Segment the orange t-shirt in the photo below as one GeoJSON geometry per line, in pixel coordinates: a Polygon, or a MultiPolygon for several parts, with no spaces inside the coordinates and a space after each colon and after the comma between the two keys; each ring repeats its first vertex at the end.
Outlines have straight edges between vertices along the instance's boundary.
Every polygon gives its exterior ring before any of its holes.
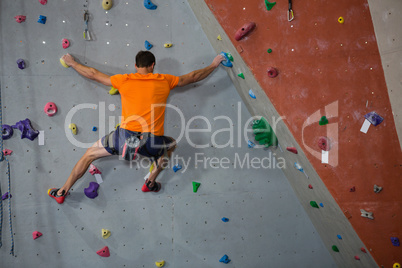
{"type": "Polygon", "coordinates": [[[165,106],[170,90],[177,86],[179,79],[179,77],[167,74],[156,74],[150,73],[146,75],[135,73],[129,74],[120,74],[111,76],[111,82],[114,88],[118,89],[121,96],[122,108],[122,117],[121,128],[138,132],[150,132],[158,136],[162,136],[164,133],[164,128],[165,106]]]}

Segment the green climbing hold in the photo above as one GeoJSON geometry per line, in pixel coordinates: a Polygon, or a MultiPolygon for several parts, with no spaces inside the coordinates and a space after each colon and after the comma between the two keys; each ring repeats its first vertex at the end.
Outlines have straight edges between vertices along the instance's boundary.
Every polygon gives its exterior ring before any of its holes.
{"type": "Polygon", "coordinates": [[[333,244],[332,249],[334,252],[339,252],[339,250],[337,246],[335,244],[334,246],[333,244]]]}
{"type": "Polygon", "coordinates": [[[268,49],[267,51],[268,53],[272,53],[272,49],[268,49]]]}
{"type": "Polygon", "coordinates": [[[315,208],[319,208],[318,203],[317,205],[316,201],[312,201],[311,200],[310,205],[315,208]]]}
{"type": "Polygon", "coordinates": [[[198,189],[201,184],[201,183],[196,182],[192,182],[193,188],[193,192],[196,193],[198,189]]]}
{"type": "Polygon", "coordinates": [[[262,116],[260,120],[255,120],[252,127],[255,135],[255,140],[259,142],[260,145],[264,145],[267,148],[271,146],[276,146],[278,145],[278,141],[277,137],[272,128],[265,118],[263,117],[262,116]]]}
{"type": "Polygon", "coordinates": [[[231,53],[227,52],[226,54],[230,61],[234,61],[233,56],[232,57],[231,53]]]}
{"type": "Polygon", "coordinates": [[[243,73],[239,73],[241,74],[238,74],[238,78],[239,77],[243,79],[245,79],[245,78],[243,73]]]}
{"type": "Polygon", "coordinates": [[[265,0],[265,4],[268,11],[270,11],[273,7],[274,5],[275,7],[276,2],[270,3],[269,1],[265,0]]]}
{"type": "Polygon", "coordinates": [[[328,118],[327,120],[326,116],[322,116],[320,120],[319,121],[319,125],[325,125],[329,123],[328,118]]]}

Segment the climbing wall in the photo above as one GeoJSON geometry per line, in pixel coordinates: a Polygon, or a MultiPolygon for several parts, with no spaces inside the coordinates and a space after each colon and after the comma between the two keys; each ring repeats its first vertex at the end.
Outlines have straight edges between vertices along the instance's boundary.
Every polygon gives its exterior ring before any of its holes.
{"type": "MultiPolygon", "coordinates": [[[[84,190],[95,178],[88,171],[73,188],[63,204],[59,205],[46,194],[49,187],[61,187],[76,162],[90,145],[114,128],[119,119],[121,108],[119,95],[108,95],[108,88],[81,77],[73,70],[64,68],[58,60],[64,53],[71,53],[79,61],[109,74],[133,72],[134,68],[134,57],[138,50],[144,49],[144,41],[148,39],[154,46],[151,50],[157,58],[156,72],[178,75],[207,66],[216,54],[186,1],[155,1],[157,10],[147,10],[140,1],[115,1],[113,8],[106,12],[99,1],[49,1],[45,6],[36,1],[0,1],[1,23],[1,96],[4,124],[12,125],[29,117],[34,128],[43,132],[43,146],[38,140],[21,139],[18,129],[10,139],[4,141],[4,148],[14,150],[8,158],[11,166],[11,199],[3,200],[2,245],[0,252],[0,267],[70,267],[74,266],[97,267],[155,267],[155,261],[165,260],[165,267],[215,267],[226,264],[218,262],[226,253],[231,261],[227,266],[238,267],[289,267],[293,266],[316,267],[335,267],[335,263],[297,198],[281,169],[287,167],[284,160],[269,150],[248,147],[246,142],[254,137],[249,133],[244,137],[242,130],[250,128],[251,117],[223,67],[219,67],[207,80],[190,86],[173,90],[169,98],[165,124],[166,134],[177,138],[178,146],[170,165],[158,178],[164,188],[158,193],[142,193],[143,178],[148,172],[149,162],[145,161],[129,163],[116,157],[100,159],[94,163],[102,173],[103,181],[100,185],[98,198],[90,199],[84,195],[84,190]],[[93,40],[85,41],[82,34],[85,28],[83,17],[85,9],[90,13],[88,27],[93,40]],[[52,118],[43,111],[46,102],[54,102],[59,109],[52,118]],[[109,247],[111,257],[103,258],[95,253],[105,246],[109,247]],[[77,124],[78,132],[74,137],[68,128],[70,122],[77,124]],[[102,228],[110,230],[112,236],[103,240],[101,233],[102,228]],[[27,67],[21,71],[15,62],[24,58],[27,67]],[[13,19],[18,15],[26,15],[26,20],[20,24],[13,19]],[[70,47],[63,50],[62,38],[69,39],[70,47]],[[39,14],[48,17],[45,24],[38,23],[39,14]],[[180,163],[184,168],[175,173],[171,167],[180,163]],[[197,192],[193,192],[192,182],[202,183],[197,192]],[[44,235],[34,240],[31,234],[37,230],[44,235]],[[12,237],[8,217],[9,203],[11,208],[12,237]],[[164,43],[173,43],[172,48],[164,48],[164,43]],[[8,254],[14,244],[14,256],[8,254]],[[229,222],[221,221],[225,216],[229,222]]],[[[4,160],[1,164],[1,193],[8,191],[8,179],[4,160]]]]}
{"type": "MultiPolygon", "coordinates": [[[[400,93],[400,84],[394,82],[400,78],[397,74],[399,58],[390,63],[390,53],[396,51],[400,32],[397,22],[387,29],[394,33],[385,41],[384,33],[377,35],[383,37],[382,45],[394,48],[388,50],[388,63],[385,57],[382,64],[367,1],[293,1],[294,20],[288,21],[288,1],[278,1],[269,11],[264,1],[231,1],[232,8],[228,9],[228,0],[204,0],[222,28],[222,41],[218,40],[216,31],[210,39],[217,46],[228,41],[234,45],[229,48],[241,57],[239,62],[235,57],[233,70],[229,71],[233,80],[242,87],[255,78],[270,102],[256,102],[244,94],[250,87],[238,88],[250,108],[262,112],[272,103],[286,126],[280,129],[288,129],[295,139],[292,145],[284,136],[282,146],[292,146],[297,143],[344,213],[379,265],[389,267],[401,261],[401,248],[391,238],[401,236],[401,200],[400,196],[402,159],[390,97],[400,93]],[[367,133],[360,131],[368,112],[376,112],[385,119],[376,127],[370,124],[367,133]],[[240,41],[235,39],[235,33],[250,22],[256,22],[256,29],[240,41]],[[251,73],[243,80],[236,76],[245,68],[239,64],[243,59],[251,73]],[[319,137],[328,137],[331,145],[323,153],[319,137]],[[384,76],[384,68],[393,81],[388,92],[384,76]],[[271,79],[267,71],[272,67],[277,68],[279,75],[271,79]],[[329,119],[328,125],[318,123],[323,115],[329,119]],[[392,63],[395,68],[389,70],[392,63]],[[361,209],[371,213],[362,213],[361,209]],[[330,156],[326,161],[324,155],[330,156]]],[[[392,8],[392,1],[387,1],[386,12],[381,13],[384,21],[400,11],[392,8]]],[[[318,197],[320,191],[299,194],[303,203],[318,197]]],[[[330,214],[320,214],[317,218],[326,221],[330,214]]],[[[396,106],[395,119],[401,108],[396,106]]],[[[296,188],[301,187],[302,183],[294,183],[296,188]]],[[[298,160],[304,159],[302,154],[298,160]]]]}

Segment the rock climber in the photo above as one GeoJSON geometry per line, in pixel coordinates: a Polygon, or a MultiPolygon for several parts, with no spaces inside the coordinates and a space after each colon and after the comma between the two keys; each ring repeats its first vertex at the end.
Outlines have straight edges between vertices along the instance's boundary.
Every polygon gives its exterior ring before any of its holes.
{"type": "Polygon", "coordinates": [[[161,188],[161,184],[155,181],[158,175],[166,164],[176,146],[176,142],[173,138],[164,136],[164,128],[165,106],[170,90],[203,80],[213,72],[225,58],[221,55],[217,55],[209,66],[191,72],[181,76],[154,73],[155,63],[155,56],[149,51],[139,51],[135,59],[135,65],[136,73],[126,74],[119,74],[110,76],[91,67],[85,66],[79,63],[69,54],[64,55],[62,59],[66,65],[70,67],[83,76],[107,86],[112,86],[118,90],[121,96],[122,112],[122,120],[120,125],[113,131],[93,144],[76,164],[64,185],[60,189],[55,188],[49,189],[48,194],[61,204],[70,189],[84,174],[93,161],[100,158],[113,155],[121,155],[127,160],[133,160],[137,153],[154,161],[154,167],[142,188],[142,192],[158,192],[161,188]],[[155,109],[152,104],[159,104],[155,109]]]}

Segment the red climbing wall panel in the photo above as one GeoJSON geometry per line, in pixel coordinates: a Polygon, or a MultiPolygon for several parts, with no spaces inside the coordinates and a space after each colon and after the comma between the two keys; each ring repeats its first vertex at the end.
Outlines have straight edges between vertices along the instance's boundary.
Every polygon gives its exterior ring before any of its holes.
{"type": "Polygon", "coordinates": [[[369,8],[366,0],[312,1],[292,1],[295,18],[291,23],[287,19],[288,1],[278,1],[271,11],[267,11],[263,0],[204,0],[207,4],[239,52],[252,71],[255,77],[280,114],[318,173],[345,214],[352,216],[349,220],[379,265],[389,267],[400,258],[401,248],[392,246],[390,236],[402,237],[402,199],[400,194],[402,187],[402,155],[398,140],[369,8]],[[384,118],[384,122],[376,127],[371,126],[366,135],[360,132],[365,114],[374,110],[384,118]],[[328,136],[332,141],[329,164],[321,164],[320,151],[317,143],[320,136],[328,136]],[[254,31],[241,41],[235,41],[235,33],[244,24],[252,21],[257,25],[254,31]],[[331,125],[320,126],[312,115],[318,111],[318,119],[323,115],[327,116],[331,125]],[[370,220],[360,216],[360,209],[374,212],[375,220],[370,220]],[[266,71],[270,66],[280,70],[277,78],[269,78],[266,71]],[[379,194],[373,192],[374,183],[384,188],[379,194]],[[345,22],[341,25],[337,19],[342,16],[345,22]],[[355,185],[356,192],[348,191],[355,185]],[[270,48],[274,51],[269,54],[266,50],[270,48]]]}

